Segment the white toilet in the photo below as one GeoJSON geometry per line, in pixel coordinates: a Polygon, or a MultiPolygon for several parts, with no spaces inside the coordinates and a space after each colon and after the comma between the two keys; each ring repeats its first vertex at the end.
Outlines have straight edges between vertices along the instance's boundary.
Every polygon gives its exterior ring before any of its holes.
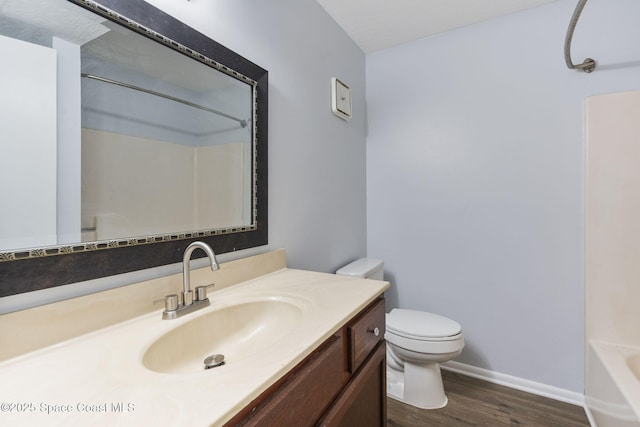
{"type": "MultiPolygon", "coordinates": [[[[464,346],[464,340],[461,327],[457,322],[439,315],[421,311],[402,309],[392,309],[386,316],[386,328],[385,339],[387,343],[387,396],[419,408],[428,409],[442,408],[448,403],[444,391],[439,364],[452,359],[460,354],[464,346]]],[[[335,274],[379,280],[383,280],[383,261],[369,258],[362,258],[339,269],[335,274]]]]}

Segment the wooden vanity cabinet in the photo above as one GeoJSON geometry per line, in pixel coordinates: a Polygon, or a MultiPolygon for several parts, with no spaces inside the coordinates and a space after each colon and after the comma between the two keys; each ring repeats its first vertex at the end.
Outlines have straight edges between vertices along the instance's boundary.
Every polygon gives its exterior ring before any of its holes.
{"type": "Polygon", "coordinates": [[[280,380],[263,393],[228,422],[225,426],[290,426],[301,427],[308,426],[381,427],[386,425],[386,350],[384,340],[385,315],[383,298],[379,298],[368,306],[280,380]]]}

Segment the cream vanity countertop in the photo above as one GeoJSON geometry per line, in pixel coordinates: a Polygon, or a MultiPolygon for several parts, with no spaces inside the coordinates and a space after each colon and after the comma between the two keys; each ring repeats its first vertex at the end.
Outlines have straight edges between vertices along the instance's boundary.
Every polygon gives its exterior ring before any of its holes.
{"type": "Polygon", "coordinates": [[[285,268],[209,294],[211,306],[175,320],[161,320],[161,309],[0,363],[0,405],[0,424],[13,426],[54,425],[75,426],[203,426],[223,424],[292,368],[389,287],[389,283],[285,268]],[[142,360],[146,349],[156,340],[172,329],[194,318],[223,307],[261,299],[292,300],[303,310],[300,322],[293,326],[289,334],[276,341],[261,354],[235,361],[228,360],[225,366],[195,373],[169,374],[154,372],[144,367],[142,360]]]}

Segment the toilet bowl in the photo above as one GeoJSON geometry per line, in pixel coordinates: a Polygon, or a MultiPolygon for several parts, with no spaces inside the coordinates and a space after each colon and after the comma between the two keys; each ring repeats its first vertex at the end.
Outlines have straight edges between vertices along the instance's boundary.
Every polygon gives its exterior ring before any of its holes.
{"type": "Polygon", "coordinates": [[[413,310],[394,309],[387,314],[385,339],[387,343],[387,393],[389,397],[423,409],[433,409],[445,407],[448,400],[444,391],[439,364],[457,357],[464,347],[464,340],[460,325],[451,319],[431,313],[413,310]]]}
{"type": "MultiPolygon", "coordinates": [[[[444,391],[439,364],[452,359],[460,354],[464,346],[464,340],[461,326],[456,322],[443,316],[422,311],[402,309],[392,309],[386,316],[386,328],[385,337],[387,348],[387,396],[422,409],[433,409],[445,407],[448,400],[444,391]]],[[[335,274],[379,280],[383,280],[383,262],[375,259],[362,258],[338,270],[335,274]]]]}

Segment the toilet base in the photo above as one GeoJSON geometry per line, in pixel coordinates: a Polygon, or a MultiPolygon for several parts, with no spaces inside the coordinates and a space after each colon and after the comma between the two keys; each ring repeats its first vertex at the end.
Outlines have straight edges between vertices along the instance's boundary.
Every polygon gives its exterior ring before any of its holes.
{"type": "Polygon", "coordinates": [[[400,371],[388,365],[387,366],[387,396],[404,403],[423,409],[437,409],[445,407],[449,401],[444,391],[439,363],[422,364],[418,365],[410,362],[404,362],[404,371],[400,371]]]}

